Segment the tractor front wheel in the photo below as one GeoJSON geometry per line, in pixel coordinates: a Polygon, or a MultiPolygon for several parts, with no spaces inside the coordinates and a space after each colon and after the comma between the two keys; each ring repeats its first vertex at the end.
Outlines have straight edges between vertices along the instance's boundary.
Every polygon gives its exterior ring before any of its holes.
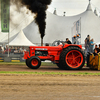
{"type": "Polygon", "coordinates": [[[38,69],[40,67],[41,63],[41,61],[39,57],[34,56],[30,58],[29,57],[28,63],[28,67],[32,69],[38,69]]]}
{"type": "Polygon", "coordinates": [[[29,61],[28,63],[29,59],[29,58],[25,60],[26,65],[29,67],[29,61]]]}

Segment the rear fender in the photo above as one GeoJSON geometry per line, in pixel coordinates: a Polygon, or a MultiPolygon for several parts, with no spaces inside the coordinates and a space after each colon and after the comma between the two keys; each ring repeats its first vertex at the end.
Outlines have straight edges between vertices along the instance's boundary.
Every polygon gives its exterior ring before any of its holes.
{"type": "Polygon", "coordinates": [[[66,49],[64,48],[73,47],[77,47],[81,49],[82,49],[82,45],[72,44],[65,44],[63,48],[66,49]]]}

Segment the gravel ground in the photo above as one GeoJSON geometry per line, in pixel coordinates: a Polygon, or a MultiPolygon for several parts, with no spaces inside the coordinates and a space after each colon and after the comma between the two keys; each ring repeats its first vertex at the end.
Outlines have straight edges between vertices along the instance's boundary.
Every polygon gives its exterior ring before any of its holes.
{"type": "MultiPolygon", "coordinates": [[[[35,75],[11,74],[0,74],[0,100],[100,100],[100,76],[82,76],[62,75],[35,75]]],[[[41,66],[39,69],[35,70],[29,69],[28,67],[19,65],[0,65],[0,71],[20,71],[37,72],[71,72],[93,72],[97,73],[100,72],[100,71],[95,70],[91,70],[87,68],[83,68],[82,70],[73,71],[65,70],[61,70],[56,66],[41,66]]]]}

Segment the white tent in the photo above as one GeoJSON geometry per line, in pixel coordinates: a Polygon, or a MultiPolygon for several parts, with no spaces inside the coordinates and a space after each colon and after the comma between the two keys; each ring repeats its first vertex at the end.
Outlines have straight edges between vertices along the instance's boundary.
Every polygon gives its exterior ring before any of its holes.
{"type": "Polygon", "coordinates": [[[100,42],[97,42],[96,45],[99,45],[100,43],[100,42]]]}
{"type": "MultiPolygon", "coordinates": [[[[8,38],[7,40],[8,36],[8,33],[0,33],[0,38],[1,36],[0,41],[0,43],[3,44],[7,44],[8,42],[8,38]],[[5,38],[6,38],[6,39],[5,40],[5,38]]],[[[9,41],[11,41],[16,37],[18,33],[13,36],[9,38],[9,41]]]]}
{"type": "Polygon", "coordinates": [[[17,36],[8,44],[11,46],[36,46],[28,40],[24,34],[22,30],[21,30],[17,36]]]}
{"type": "MultiPolygon", "coordinates": [[[[51,12],[47,12],[46,26],[46,30],[45,34],[46,32],[44,39],[44,43],[49,42],[47,43],[51,43],[55,40],[64,40],[68,37],[71,41],[72,37],[71,28],[73,27],[73,23],[81,18],[81,43],[83,44],[85,39],[88,34],[90,35],[90,37],[94,39],[94,42],[98,42],[99,41],[100,29],[100,18],[94,14],[93,10],[92,12],[90,1],[87,8],[83,13],[82,13],[78,15],[74,16],[66,17],[62,16],[58,16],[50,13],[51,12]]],[[[40,43],[40,36],[37,25],[36,25],[34,21],[23,30],[27,38],[33,43],[40,43]]]]}

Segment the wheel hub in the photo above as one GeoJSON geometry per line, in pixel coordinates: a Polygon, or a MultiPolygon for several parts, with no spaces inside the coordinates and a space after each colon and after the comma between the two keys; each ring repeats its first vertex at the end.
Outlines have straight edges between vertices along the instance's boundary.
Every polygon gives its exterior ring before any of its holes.
{"type": "Polygon", "coordinates": [[[65,59],[67,64],[69,65],[67,66],[70,66],[72,68],[77,68],[82,64],[83,58],[82,54],[77,50],[70,50],[72,51],[68,52],[68,54],[67,54],[65,59]]]}
{"type": "Polygon", "coordinates": [[[37,59],[33,59],[31,62],[31,63],[33,66],[37,66],[38,64],[38,60],[37,59]]]}

